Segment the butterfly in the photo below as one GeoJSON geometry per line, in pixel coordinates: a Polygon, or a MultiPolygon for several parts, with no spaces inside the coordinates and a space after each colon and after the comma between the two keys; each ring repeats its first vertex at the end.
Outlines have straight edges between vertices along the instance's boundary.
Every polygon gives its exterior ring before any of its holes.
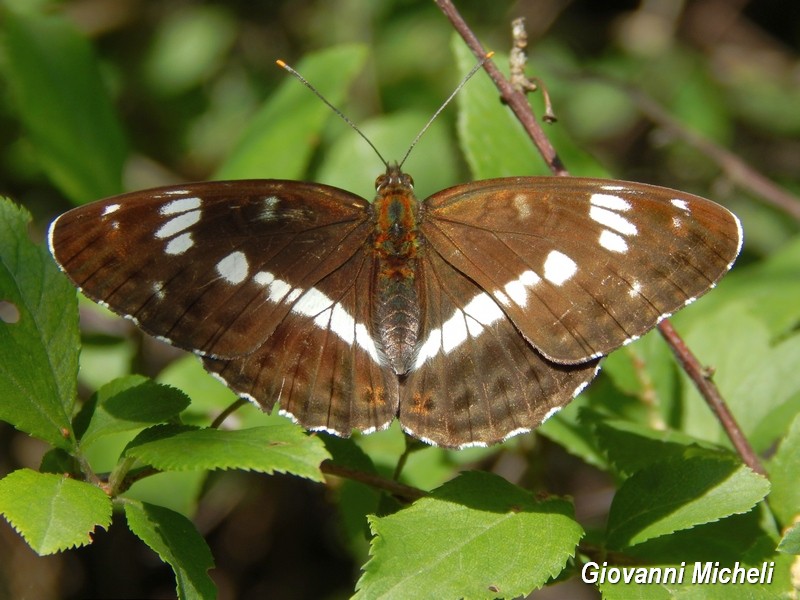
{"type": "Polygon", "coordinates": [[[410,175],[389,163],[377,180],[375,201],[323,184],[284,180],[248,180],[192,183],[128,193],[73,209],[54,220],[48,232],[50,250],[62,270],[90,298],[133,321],[148,334],[197,354],[206,369],[240,395],[270,411],[275,407],[307,429],[342,435],[385,429],[396,417],[406,432],[430,444],[456,448],[497,443],[538,426],[579,394],[596,375],[602,357],[635,339],[713,287],[731,267],[742,245],[741,222],[725,208],[695,195],[642,183],[570,177],[512,177],[471,182],[442,190],[418,202],[410,175]]]}

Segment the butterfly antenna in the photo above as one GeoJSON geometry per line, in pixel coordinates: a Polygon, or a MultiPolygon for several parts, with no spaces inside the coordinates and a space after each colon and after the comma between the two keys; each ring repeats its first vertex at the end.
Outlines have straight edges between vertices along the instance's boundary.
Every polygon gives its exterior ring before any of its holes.
{"type": "Polygon", "coordinates": [[[489,52],[479,61],[461,81],[446,100],[440,106],[421,130],[414,139],[399,164],[399,167],[402,167],[408,157],[421,138],[438,116],[472,77],[494,54],[494,52],[489,52]]]}
{"type": "Polygon", "coordinates": [[[307,80],[298,72],[282,60],[279,59],[275,61],[277,65],[291,74],[295,77],[312,92],[337,115],[351,127],[358,135],[362,137],[375,152],[382,162],[388,168],[388,163],[384,158],[377,148],[357,126],[340,110],[330,102],[307,80]]]}

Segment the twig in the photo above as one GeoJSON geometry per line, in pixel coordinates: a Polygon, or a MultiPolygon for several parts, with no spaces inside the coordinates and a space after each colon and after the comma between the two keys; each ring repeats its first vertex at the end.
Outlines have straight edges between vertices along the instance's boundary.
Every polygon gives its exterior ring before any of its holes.
{"type": "Polygon", "coordinates": [[[765,177],[741,158],[697,132],[687,128],[675,119],[654,100],[643,91],[625,86],[628,92],[639,108],[649,119],[680,137],[688,144],[696,148],[716,162],[729,179],[742,188],[747,189],[773,206],[793,217],[796,221],[800,221],[800,198],[787,191],[765,177]]]}
{"type": "MultiPolygon", "coordinates": [[[[486,60],[483,66],[499,90],[502,101],[506,103],[521,123],[546,162],[552,173],[559,176],[567,176],[568,172],[532,112],[524,93],[515,89],[494,64],[492,60],[486,60]]],[[[450,0],[434,0],[453,25],[479,60],[483,60],[487,53],[450,0]]]]}
{"type": "Polygon", "coordinates": [[[665,320],[658,329],[667,341],[684,370],[693,381],[720,422],[734,447],[746,465],[754,471],[766,477],[766,472],[721,395],[718,389],[709,376],[708,371],[704,369],[691,351],[669,322],[665,320]]]}
{"type": "MultiPolygon", "coordinates": [[[[705,370],[668,321],[664,320],[657,326],[683,367],[696,384],[699,391],[719,420],[744,462],[757,473],[765,474],[764,470],[735,420],[728,409],[716,387],[705,374],[705,370]]],[[[524,95],[515,89],[502,75],[490,59],[484,63],[484,67],[499,90],[502,101],[509,105],[541,154],[555,176],[569,176],[568,171],[556,154],[555,150],[533,114],[532,110],[524,95]]],[[[472,51],[479,58],[484,58],[485,52],[477,38],[466,23],[450,0],[434,0],[472,51]]]]}
{"type": "Polygon", "coordinates": [[[424,497],[428,494],[421,489],[406,485],[390,479],[371,473],[354,469],[337,464],[329,460],[325,460],[320,466],[323,473],[358,481],[374,488],[381,489],[388,492],[393,495],[412,501],[424,497]]]}

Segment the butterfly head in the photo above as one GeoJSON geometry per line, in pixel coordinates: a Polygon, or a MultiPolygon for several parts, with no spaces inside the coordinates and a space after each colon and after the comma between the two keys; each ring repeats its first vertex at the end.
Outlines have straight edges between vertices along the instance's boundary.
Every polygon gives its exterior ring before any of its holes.
{"type": "Polygon", "coordinates": [[[377,177],[375,183],[376,190],[379,195],[384,195],[388,192],[397,191],[403,191],[410,192],[413,190],[414,182],[412,177],[406,173],[402,171],[400,165],[396,163],[387,163],[386,172],[377,177]]]}

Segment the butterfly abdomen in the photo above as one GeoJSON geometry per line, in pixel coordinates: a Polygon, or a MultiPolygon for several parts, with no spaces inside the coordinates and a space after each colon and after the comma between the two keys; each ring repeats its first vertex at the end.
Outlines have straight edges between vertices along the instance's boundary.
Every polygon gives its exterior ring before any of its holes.
{"type": "Polygon", "coordinates": [[[408,181],[390,172],[386,177],[385,185],[378,185],[378,195],[373,205],[374,215],[374,236],[372,245],[376,262],[374,289],[373,323],[379,338],[380,347],[393,370],[398,374],[406,374],[411,368],[420,328],[420,310],[416,279],[417,263],[420,235],[417,222],[418,206],[408,181]]]}

